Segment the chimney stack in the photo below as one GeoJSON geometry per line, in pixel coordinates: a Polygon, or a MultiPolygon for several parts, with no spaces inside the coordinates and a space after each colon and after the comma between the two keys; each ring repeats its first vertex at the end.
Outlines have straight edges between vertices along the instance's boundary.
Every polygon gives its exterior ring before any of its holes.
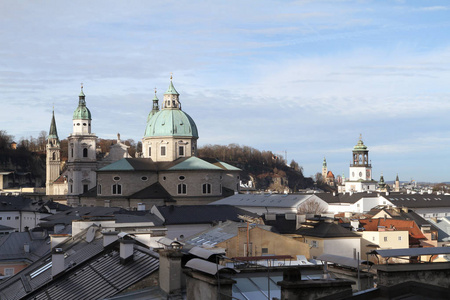
{"type": "Polygon", "coordinates": [[[120,263],[125,264],[128,262],[133,260],[134,248],[134,239],[131,239],[133,238],[126,236],[124,236],[119,239],[120,241],[120,263]]]}

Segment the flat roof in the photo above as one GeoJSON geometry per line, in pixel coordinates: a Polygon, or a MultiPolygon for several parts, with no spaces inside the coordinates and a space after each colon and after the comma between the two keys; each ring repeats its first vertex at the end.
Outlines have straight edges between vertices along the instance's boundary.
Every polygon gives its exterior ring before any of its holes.
{"type": "Polygon", "coordinates": [[[446,254],[450,254],[450,247],[429,247],[425,248],[412,248],[396,249],[378,250],[374,250],[369,253],[372,254],[377,254],[381,256],[382,257],[391,257],[410,256],[431,255],[446,254]]]}

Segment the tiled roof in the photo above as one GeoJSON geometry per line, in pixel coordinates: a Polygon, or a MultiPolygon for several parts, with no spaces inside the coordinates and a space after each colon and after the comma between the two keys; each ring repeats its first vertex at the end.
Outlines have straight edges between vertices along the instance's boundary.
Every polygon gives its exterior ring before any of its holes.
{"type": "Polygon", "coordinates": [[[158,170],[157,166],[158,165],[148,158],[123,158],[104,167],[97,171],[99,172],[106,171],[154,171],[158,170]]]}
{"type": "Polygon", "coordinates": [[[394,229],[398,231],[408,231],[411,238],[418,239],[426,239],[426,238],[421,231],[414,221],[410,220],[382,219],[368,219],[364,220],[360,220],[360,224],[363,226],[366,231],[378,231],[378,226],[383,226],[387,229],[394,229]]]}
{"type": "Polygon", "coordinates": [[[258,217],[258,215],[236,207],[228,205],[191,205],[175,206],[169,205],[171,206],[159,206],[155,207],[164,218],[164,225],[187,224],[210,224],[216,222],[229,220],[234,221],[241,221],[238,217],[238,215],[245,215],[253,217],[258,217]]]}
{"type": "Polygon", "coordinates": [[[172,171],[177,170],[222,170],[221,168],[201,159],[193,156],[194,157],[189,157],[188,159],[184,160],[173,166],[168,169],[172,171]]]}
{"type": "Polygon", "coordinates": [[[14,232],[7,235],[0,239],[0,261],[10,261],[14,260],[27,261],[30,263],[37,260],[43,255],[49,253],[50,249],[48,244],[49,238],[48,234],[44,231],[35,232],[31,231],[27,232],[14,232]],[[24,251],[24,244],[29,244],[29,252],[24,251]]]}
{"type": "Polygon", "coordinates": [[[50,213],[45,206],[52,205],[52,207],[59,210],[64,210],[68,207],[64,205],[56,205],[56,204],[50,201],[46,202],[42,201],[38,201],[20,196],[0,196],[0,211],[20,211],[37,212],[50,213]]]}

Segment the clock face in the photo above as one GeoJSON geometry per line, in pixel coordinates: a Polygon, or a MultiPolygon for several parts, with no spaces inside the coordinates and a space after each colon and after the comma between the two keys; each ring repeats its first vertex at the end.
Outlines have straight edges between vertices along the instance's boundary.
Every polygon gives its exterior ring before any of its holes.
{"type": "Polygon", "coordinates": [[[370,179],[370,170],[366,170],[366,178],[369,179],[370,179]]]}

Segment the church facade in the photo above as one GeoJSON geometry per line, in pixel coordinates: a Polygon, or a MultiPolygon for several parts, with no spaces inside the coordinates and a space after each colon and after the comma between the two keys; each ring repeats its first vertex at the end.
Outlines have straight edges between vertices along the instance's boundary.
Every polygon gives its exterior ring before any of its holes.
{"type": "MultiPolygon", "coordinates": [[[[67,167],[67,204],[71,206],[98,206],[149,209],[154,205],[182,205],[205,204],[239,192],[240,169],[215,159],[201,159],[197,157],[197,149],[198,131],[194,120],[182,110],[179,95],[174,86],[171,78],[168,90],[165,92],[161,109],[155,92],[152,109],[147,118],[144,137],[142,139],[142,153],[136,158],[130,157],[125,145],[121,143],[119,134],[117,143],[111,147],[109,155],[99,162],[96,158],[96,144],[97,136],[91,132],[92,124],[91,114],[86,105],[85,96],[82,90],[79,96],[79,102],[73,116],[73,131],[68,138],[69,143],[67,167]]],[[[48,139],[48,149],[57,145],[51,132],[48,139]]],[[[53,163],[47,161],[47,174],[51,173],[53,163]]],[[[52,185],[53,177],[47,180],[48,187],[52,185]]],[[[51,130],[54,122],[53,115],[51,130]]],[[[56,133],[56,123],[54,127],[56,133]]]]}

